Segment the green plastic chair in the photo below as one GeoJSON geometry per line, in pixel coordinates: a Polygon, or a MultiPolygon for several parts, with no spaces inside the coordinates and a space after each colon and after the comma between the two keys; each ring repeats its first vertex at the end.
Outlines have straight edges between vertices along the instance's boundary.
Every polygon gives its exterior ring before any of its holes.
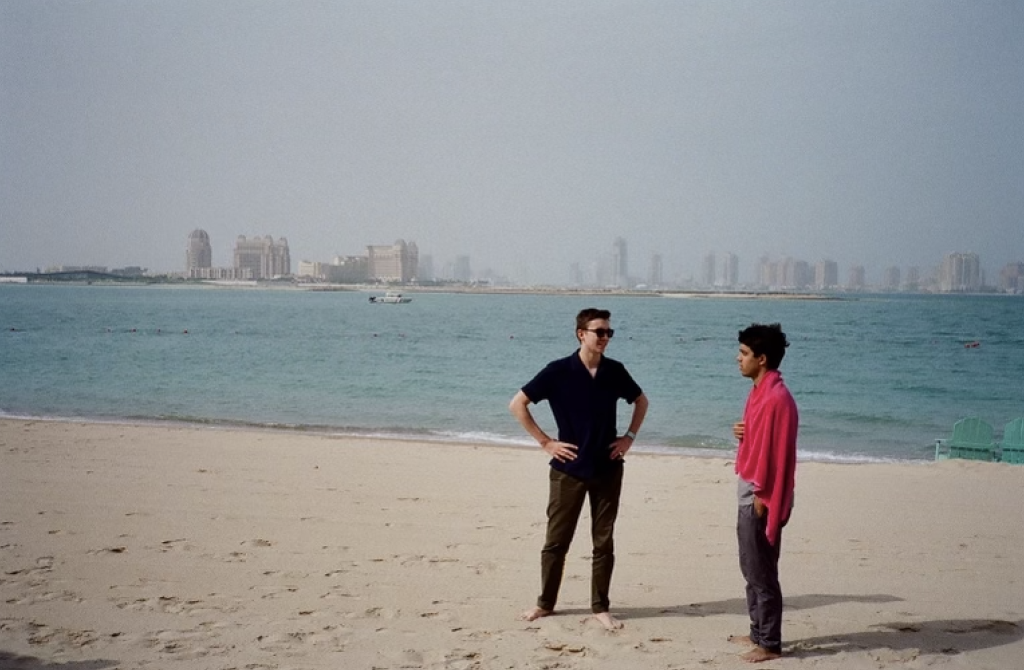
{"type": "Polygon", "coordinates": [[[949,440],[937,440],[935,456],[936,460],[951,458],[986,461],[996,461],[996,445],[993,438],[993,429],[990,424],[976,417],[969,417],[959,420],[954,424],[952,436],[949,440]]]}
{"type": "Polygon", "coordinates": [[[1024,464],[1024,417],[1020,417],[1006,424],[1002,440],[1000,444],[1000,460],[1007,463],[1024,464]]]}

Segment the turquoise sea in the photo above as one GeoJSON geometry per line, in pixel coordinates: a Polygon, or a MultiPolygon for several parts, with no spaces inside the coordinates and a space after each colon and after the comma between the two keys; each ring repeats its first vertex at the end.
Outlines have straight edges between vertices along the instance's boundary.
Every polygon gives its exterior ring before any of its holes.
{"type": "MultiPolygon", "coordinates": [[[[507,410],[508,400],[545,362],[574,352],[574,314],[590,305],[610,309],[616,333],[607,354],[624,362],[652,401],[636,449],[725,456],[732,451],[731,426],[739,417],[749,386],[735,365],[736,331],[752,322],[781,322],[792,342],[781,370],[801,409],[800,451],[803,458],[851,461],[931,459],[935,438],[946,437],[957,418],[977,414],[1000,429],[1009,419],[1024,415],[1024,299],[1011,296],[869,295],[820,300],[569,295],[416,293],[407,305],[374,305],[363,292],[241,288],[0,285],[0,416],[245,426],[327,433],[527,445],[531,443],[507,410]]],[[[544,404],[535,414],[553,430],[544,404]]],[[[620,426],[626,423],[630,406],[621,405],[620,426]]]]}

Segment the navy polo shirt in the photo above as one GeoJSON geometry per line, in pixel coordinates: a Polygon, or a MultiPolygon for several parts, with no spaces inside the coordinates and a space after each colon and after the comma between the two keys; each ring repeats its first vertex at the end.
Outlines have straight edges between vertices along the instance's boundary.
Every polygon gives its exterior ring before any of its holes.
{"type": "Polygon", "coordinates": [[[579,478],[588,478],[601,475],[620,465],[620,461],[610,459],[610,445],[618,436],[616,425],[616,405],[620,398],[632,404],[643,392],[622,363],[604,356],[600,360],[596,374],[592,376],[580,358],[578,349],[574,354],[550,363],[521,389],[532,403],[549,402],[558,430],[558,440],[576,445],[578,449],[576,460],[564,464],[553,458],[550,463],[553,468],[579,478]]]}

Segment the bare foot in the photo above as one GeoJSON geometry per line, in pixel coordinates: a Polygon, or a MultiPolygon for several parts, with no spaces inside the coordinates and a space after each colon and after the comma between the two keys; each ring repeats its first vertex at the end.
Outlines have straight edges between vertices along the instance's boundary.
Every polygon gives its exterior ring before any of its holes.
{"type": "Polygon", "coordinates": [[[777,659],[782,655],[759,646],[756,646],[751,650],[739,656],[741,659],[749,663],[757,663],[777,659]]]}
{"type": "MultiPolygon", "coordinates": [[[[600,612],[592,615],[589,619],[593,619],[602,624],[606,630],[613,631],[624,628],[624,624],[620,621],[612,616],[609,612],[600,612]]],[[[588,619],[584,619],[585,622],[588,619]]]]}
{"type": "Polygon", "coordinates": [[[731,643],[743,646],[752,647],[756,647],[757,645],[751,639],[749,635],[731,635],[726,639],[731,643]]]}
{"type": "Polygon", "coordinates": [[[519,618],[526,621],[533,621],[550,615],[554,613],[553,610],[549,610],[538,607],[535,607],[522,613],[519,618]]]}

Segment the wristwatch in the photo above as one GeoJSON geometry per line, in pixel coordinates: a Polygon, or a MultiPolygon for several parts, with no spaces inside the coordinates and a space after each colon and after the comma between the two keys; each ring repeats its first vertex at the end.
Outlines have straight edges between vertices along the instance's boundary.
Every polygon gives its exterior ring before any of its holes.
{"type": "Polygon", "coordinates": [[[636,438],[636,433],[631,430],[627,430],[624,435],[625,436],[630,438],[633,440],[637,439],[636,438]]]}

